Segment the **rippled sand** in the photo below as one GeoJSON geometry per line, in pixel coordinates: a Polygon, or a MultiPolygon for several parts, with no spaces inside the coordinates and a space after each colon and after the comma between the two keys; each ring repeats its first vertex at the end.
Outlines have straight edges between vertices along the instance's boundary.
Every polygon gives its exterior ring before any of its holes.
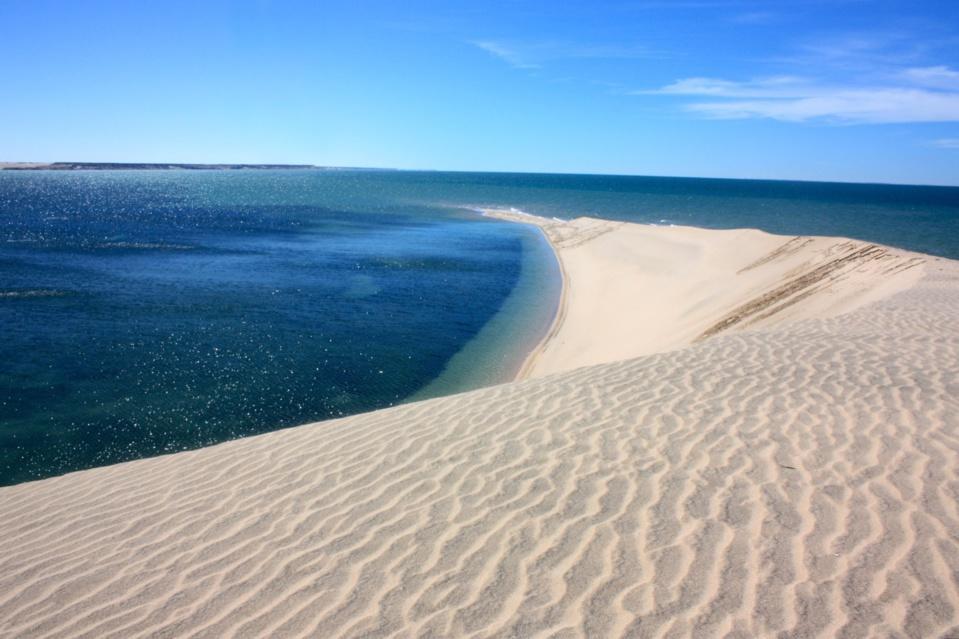
{"type": "Polygon", "coordinates": [[[240,440],[212,447],[0,489],[0,635],[7,637],[261,637],[562,637],[959,636],[959,266],[929,257],[907,288],[837,316],[714,334],[682,348],[240,440]]]}

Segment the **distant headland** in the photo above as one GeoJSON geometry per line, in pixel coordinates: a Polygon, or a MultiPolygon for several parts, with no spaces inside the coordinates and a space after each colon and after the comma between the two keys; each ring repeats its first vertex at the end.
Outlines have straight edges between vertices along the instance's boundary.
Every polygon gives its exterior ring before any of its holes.
{"type": "Polygon", "coordinates": [[[331,169],[340,167],[327,167],[305,164],[192,164],[170,163],[122,163],[100,162],[54,162],[50,163],[30,162],[0,162],[0,170],[146,170],[227,170],[250,169],[331,169]]]}

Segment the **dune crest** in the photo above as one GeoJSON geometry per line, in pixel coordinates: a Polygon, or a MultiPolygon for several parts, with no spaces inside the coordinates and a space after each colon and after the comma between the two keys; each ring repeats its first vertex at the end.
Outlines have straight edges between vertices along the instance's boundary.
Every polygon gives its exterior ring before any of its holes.
{"type": "MultiPolygon", "coordinates": [[[[697,342],[708,323],[688,326],[691,346],[244,439],[194,451],[111,466],[0,489],[0,637],[781,637],[959,636],[959,263],[927,257],[925,267],[900,271],[917,279],[900,291],[836,316],[801,318],[752,330],[724,330],[697,342]]],[[[777,238],[743,256],[745,274],[758,272],[793,249],[777,238]]],[[[894,262],[875,259],[852,268],[849,279],[866,269],[894,262]]]]}
{"type": "Polygon", "coordinates": [[[681,348],[725,331],[774,326],[799,319],[828,317],[848,312],[913,285],[921,276],[926,256],[846,238],[778,236],[754,229],[712,230],[691,227],[636,224],[582,217],[569,221],[539,217],[512,210],[484,209],[486,216],[539,226],[553,246],[563,270],[565,285],[560,311],[549,335],[521,369],[520,378],[539,376],[681,348]]]}

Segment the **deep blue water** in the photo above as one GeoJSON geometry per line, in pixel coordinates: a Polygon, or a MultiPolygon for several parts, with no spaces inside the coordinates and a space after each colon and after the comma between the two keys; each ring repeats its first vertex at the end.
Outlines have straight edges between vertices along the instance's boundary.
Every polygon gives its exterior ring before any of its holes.
{"type": "Polygon", "coordinates": [[[294,170],[290,171],[230,171],[0,172],[0,485],[136,458],[201,446],[244,435],[390,405],[409,398],[463,390],[505,379],[548,323],[558,289],[550,254],[536,230],[478,217],[467,208],[485,205],[510,206],[549,216],[570,217],[580,215],[717,228],[754,227],[777,233],[849,236],[959,259],[959,188],[663,178],[418,172],[294,170]]]}

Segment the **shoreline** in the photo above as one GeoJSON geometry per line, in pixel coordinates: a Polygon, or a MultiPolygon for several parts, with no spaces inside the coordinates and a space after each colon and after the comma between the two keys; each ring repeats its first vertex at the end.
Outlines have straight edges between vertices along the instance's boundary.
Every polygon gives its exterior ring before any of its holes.
{"type": "MultiPolygon", "coordinates": [[[[558,255],[545,234],[533,224],[508,230],[517,235],[522,243],[519,276],[503,303],[476,334],[451,357],[440,374],[403,401],[407,403],[459,393],[514,381],[525,364],[529,354],[539,346],[554,324],[559,301],[562,296],[563,278],[558,255]]],[[[474,214],[482,211],[468,209],[474,214]]]]}
{"type": "Polygon", "coordinates": [[[546,330],[534,346],[522,361],[517,369],[507,382],[524,380],[529,377],[529,373],[539,355],[560,330],[565,316],[568,297],[568,278],[562,257],[549,236],[542,228],[536,227],[546,243],[550,247],[558,272],[560,289],[551,320],[546,330]]]}
{"type": "MultiPolygon", "coordinates": [[[[554,254],[559,268],[561,281],[561,290],[552,322],[545,334],[525,358],[511,381],[518,381],[529,378],[537,360],[551,341],[555,339],[561,328],[566,316],[568,300],[568,278],[562,258],[554,246],[554,254]]],[[[543,233],[549,243],[553,246],[547,235],[543,233]]]]}
{"type": "MultiPolygon", "coordinates": [[[[532,223],[527,223],[537,229],[550,247],[557,265],[560,279],[560,291],[552,319],[546,331],[526,356],[509,381],[520,381],[528,378],[537,359],[550,342],[555,338],[562,326],[565,317],[568,300],[568,278],[562,256],[547,232],[539,225],[532,223]]],[[[482,215],[487,215],[485,208],[482,215]]]]}

